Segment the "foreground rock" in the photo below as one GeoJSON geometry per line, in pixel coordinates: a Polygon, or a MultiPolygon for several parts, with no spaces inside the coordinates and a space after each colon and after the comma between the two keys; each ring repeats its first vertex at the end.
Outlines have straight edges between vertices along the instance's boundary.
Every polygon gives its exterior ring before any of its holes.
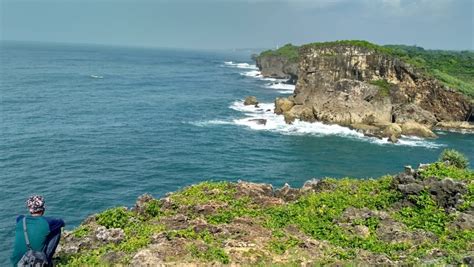
{"type": "Polygon", "coordinates": [[[57,252],[57,263],[76,265],[129,265],[134,266],[179,265],[215,265],[230,264],[234,266],[263,265],[317,265],[321,264],[342,265],[354,265],[459,264],[470,261],[474,247],[474,197],[472,187],[474,179],[474,172],[459,169],[457,175],[451,178],[426,176],[426,169],[433,173],[433,168],[451,168],[441,162],[415,170],[409,167],[399,175],[372,180],[310,180],[300,188],[293,188],[286,184],[276,190],[272,185],[240,181],[236,183],[216,182],[207,182],[191,186],[159,200],[147,195],[140,196],[133,209],[115,208],[90,217],[74,231],[65,233],[57,252]]]}

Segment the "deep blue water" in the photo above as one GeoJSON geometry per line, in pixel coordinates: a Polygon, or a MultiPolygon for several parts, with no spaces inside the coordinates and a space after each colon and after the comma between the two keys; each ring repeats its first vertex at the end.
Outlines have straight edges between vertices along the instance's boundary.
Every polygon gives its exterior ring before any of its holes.
{"type": "Polygon", "coordinates": [[[147,192],[158,197],[187,185],[206,180],[245,180],[270,183],[279,186],[287,182],[294,187],[313,177],[373,177],[401,171],[405,164],[415,165],[435,160],[442,149],[448,147],[460,150],[474,160],[474,135],[442,133],[437,141],[407,140],[401,145],[393,145],[361,137],[350,131],[333,126],[298,124],[290,127],[283,124],[269,112],[242,108],[239,101],[248,95],[255,95],[263,103],[270,103],[282,92],[266,87],[267,81],[244,75],[255,71],[245,66],[223,63],[227,61],[251,63],[250,52],[196,51],[108,47],[102,46],[30,44],[26,43],[1,43],[0,123],[0,211],[0,265],[5,265],[11,249],[15,216],[25,212],[24,203],[26,196],[35,193],[43,194],[47,202],[47,215],[64,217],[69,229],[75,226],[88,215],[118,205],[132,206],[137,196],[147,192]],[[268,118],[268,126],[252,125],[250,118],[268,118]]]}

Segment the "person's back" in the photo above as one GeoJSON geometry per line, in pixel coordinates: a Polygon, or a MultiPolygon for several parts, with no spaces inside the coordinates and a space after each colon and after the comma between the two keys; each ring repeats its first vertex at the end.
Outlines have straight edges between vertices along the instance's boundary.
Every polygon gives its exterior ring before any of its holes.
{"type": "MultiPolygon", "coordinates": [[[[27,207],[29,208],[31,215],[26,216],[26,226],[31,249],[34,251],[44,251],[50,263],[53,255],[58,244],[61,232],[61,229],[64,225],[64,221],[60,219],[55,219],[42,216],[44,213],[44,199],[40,196],[32,196],[27,201],[27,207]]],[[[16,266],[20,260],[27,251],[27,247],[23,227],[23,221],[25,216],[21,215],[16,219],[15,238],[15,243],[13,253],[11,259],[12,264],[16,266]]]]}

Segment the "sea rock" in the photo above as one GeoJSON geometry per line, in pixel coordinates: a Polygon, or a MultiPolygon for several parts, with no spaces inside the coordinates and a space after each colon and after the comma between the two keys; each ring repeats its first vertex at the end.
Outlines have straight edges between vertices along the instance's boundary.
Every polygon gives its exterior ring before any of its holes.
{"type": "Polygon", "coordinates": [[[254,122],[259,125],[266,125],[267,121],[266,119],[251,119],[248,121],[254,122]]]}
{"type": "Polygon", "coordinates": [[[308,107],[303,105],[295,105],[289,110],[284,113],[284,118],[286,123],[289,124],[293,123],[296,119],[300,119],[300,120],[313,122],[315,119],[311,108],[308,107]]]}
{"type": "Polygon", "coordinates": [[[249,96],[247,97],[246,97],[244,101],[244,105],[258,105],[259,102],[258,101],[256,97],[254,96],[249,96]]]}
{"type": "Polygon", "coordinates": [[[294,106],[294,102],[290,100],[287,98],[276,98],[275,101],[275,108],[274,110],[275,114],[282,114],[288,111],[294,106]]]}
{"type": "Polygon", "coordinates": [[[437,138],[437,135],[434,133],[427,127],[421,124],[417,123],[413,121],[409,121],[401,124],[402,134],[405,135],[412,136],[416,136],[426,138],[437,138]]]}
{"type": "Polygon", "coordinates": [[[474,124],[466,121],[452,121],[450,122],[440,122],[435,125],[435,129],[440,130],[450,131],[457,132],[465,133],[469,133],[473,134],[474,132],[474,124]]]}
{"type": "Polygon", "coordinates": [[[279,198],[281,198],[286,201],[293,201],[297,199],[301,196],[301,192],[300,189],[292,188],[288,185],[290,184],[285,183],[285,185],[281,188],[276,190],[275,192],[275,196],[279,198]]]}

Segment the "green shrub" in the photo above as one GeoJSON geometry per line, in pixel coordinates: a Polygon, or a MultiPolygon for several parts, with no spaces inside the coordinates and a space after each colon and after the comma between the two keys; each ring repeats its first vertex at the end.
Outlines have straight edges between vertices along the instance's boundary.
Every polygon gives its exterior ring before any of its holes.
{"type": "Polygon", "coordinates": [[[441,154],[439,160],[442,162],[449,162],[450,165],[453,165],[461,169],[465,169],[469,166],[469,162],[466,156],[458,151],[457,151],[453,149],[445,149],[441,154]]]}
{"type": "Polygon", "coordinates": [[[122,228],[122,229],[126,226],[129,221],[131,214],[126,208],[122,207],[119,207],[115,208],[109,209],[97,215],[96,219],[98,224],[106,227],[107,228],[122,228]]]}
{"type": "Polygon", "coordinates": [[[435,177],[439,179],[447,178],[448,177],[457,180],[470,180],[474,179],[474,171],[467,169],[460,169],[452,165],[448,165],[443,162],[437,162],[431,164],[427,167],[420,171],[420,173],[423,178],[435,177]]]}

